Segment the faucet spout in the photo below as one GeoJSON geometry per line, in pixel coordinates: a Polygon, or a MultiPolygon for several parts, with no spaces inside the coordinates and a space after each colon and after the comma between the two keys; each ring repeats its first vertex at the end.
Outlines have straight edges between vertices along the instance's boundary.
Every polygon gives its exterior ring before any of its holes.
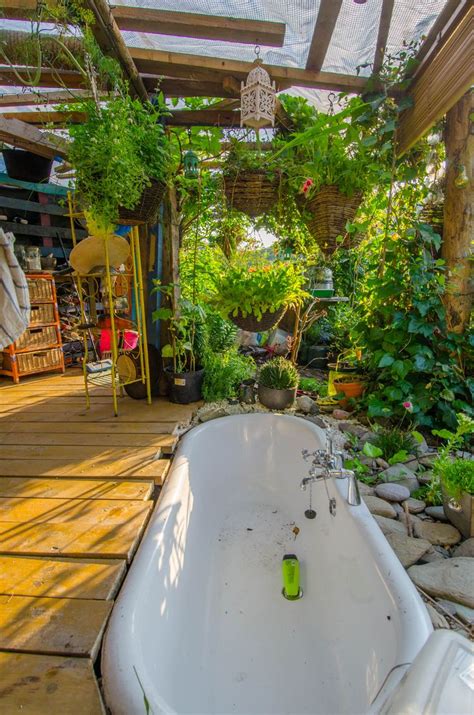
{"type": "Polygon", "coordinates": [[[361,503],[361,498],[358,483],[354,472],[347,470],[348,487],[347,496],[347,501],[349,505],[354,506],[359,506],[361,503]]]}

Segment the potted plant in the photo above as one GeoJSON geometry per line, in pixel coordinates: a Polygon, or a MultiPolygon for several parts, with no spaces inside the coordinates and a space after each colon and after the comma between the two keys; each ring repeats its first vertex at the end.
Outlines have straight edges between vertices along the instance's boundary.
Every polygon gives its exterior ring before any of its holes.
{"type": "Polygon", "coordinates": [[[365,383],[363,377],[355,374],[349,374],[347,375],[340,375],[334,379],[333,384],[337,394],[344,394],[346,399],[361,397],[365,390],[365,383]]]}
{"type": "Polygon", "coordinates": [[[32,152],[21,149],[9,147],[5,144],[0,144],[0,149],[2,152],[7,172],[9,177],[18,180],[36,183],[45,182],[49,180],[53,162],[53,159],[41,156],[32,152]]]}
{"type": "Polygon", "coordinates": [[[466,414],[458,413],[457,418],[458,422],[456,432],[445,429],[439,430],[433,430],[433,434],[447,441],[439,451],[438,456],[433,465],[434,478],[440,484],[442,496],[444,512],[451,523],[458,528],[465,538],[474,537],[474,461],[462,458],[452,458],[452,452],[462,447],[465,437],[474,434],[474,420],[466,414]]]}
{"type": "Polygon", "coordinates": [[[152,313],[153,320],[164,320],[169,321],[169,330],[170,342],[162,347],[161,352],[162,357],[172,362],[164,368],[170,402],[187,404],[198,401],[202,398],[202,386],[204,375],[204,369],[200,362],[202,358],[198,347],[205,317],[205,313],[202,308],[180,297],[176,303],[174,297],[176,287],[172,284],[162,286],[159,281],[155,281],[155,290],[171,302],[172,308],[160,307],[152,313]]]}
{"type": "Polygon", "coordinates": [[[246,146],[246,142],[233,141],[225,162],[223,170],[224,191],[229,208],[240,211],[253,218],[268,212],[276,203],[278,199],[278,193],[281,177],[281,173],[277,165],[273,165],[269,153],[250,149],[246,146]]]}
{"type": "Polygon", "coordinates": [[[303,289],[305,279],[301,269],[295,263],[282,261],[256,263],[250,264],[240,255],[227,264],[225,271],[216,281],[216,295],[213,299],[214,304],[224,317],[228,318],[244,331],[259,332],[268,330],[278,323],[287,308],[299,305],[307,295],[303,289]]]}
{"type": "Polygon", "coordinates": [[[292,362],[282,357],[276,357],[264,364],[260,370],[258,378],[258,398],[262,404],[271,409],[283,410],[293,405],[296,397],[296,393],[299,382],[299,375],[297,370],[292,362]]]}
{"type": "Polygon", "coordinates": [[[124,93],[115,95],[103,103],[90,98],[80,103],[78,110],[86,114],[85,122],[70,125],[69,132],[72,140],[69,151],[69,159],[75,170],[77,191],[83,208],[89,212],[97,223],[109,231],[120,220],[124,223],[154,220],[163,194],[168,170],[168,141],[160,121],[161,113],[160,108],[150,103],[146,105],[124,93]]]}

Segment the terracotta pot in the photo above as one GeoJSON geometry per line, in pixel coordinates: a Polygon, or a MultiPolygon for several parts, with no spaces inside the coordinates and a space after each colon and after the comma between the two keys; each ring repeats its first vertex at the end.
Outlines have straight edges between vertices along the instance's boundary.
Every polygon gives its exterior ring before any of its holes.
{"type": "Polygon", "coordinates": [[[343,393],[347,399],[360,397],[364,392],[365,388],[365,384],[361,381],[346,382],[342,382],[334,381],[334,387],[338,393],[343,393]]]}

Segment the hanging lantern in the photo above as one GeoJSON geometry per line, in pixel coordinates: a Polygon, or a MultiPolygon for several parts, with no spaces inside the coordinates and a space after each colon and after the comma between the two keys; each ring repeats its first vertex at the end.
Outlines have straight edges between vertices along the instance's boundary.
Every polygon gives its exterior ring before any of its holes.
{"type": "Polygon", "coordinates": [[[469,182],[469,178],[467,174],[466,167],[463,165],[459,165],[457,168],[457,174],[454,180],[454,184],[457,189],[462,189],[468,186],[469,182]]]}
{"type": "Polygon", "coordinates": [[[197,178],[199,174],[199,161],[198,157],[192,150],[188,150],[184,156],[183,160],[184,172],[185,177],[191,179],[197,178]]]}
{"type": "Polygon", "coordinates": [[[263,67],[256,48],[257,57],[254,68],[250,71],[246,81],[241,83],[241,126],[248,126],[256,130],[269,125],[274,126],[275,116],[276,88],[275,82],[272,84],[270,76],[263,67]]]}

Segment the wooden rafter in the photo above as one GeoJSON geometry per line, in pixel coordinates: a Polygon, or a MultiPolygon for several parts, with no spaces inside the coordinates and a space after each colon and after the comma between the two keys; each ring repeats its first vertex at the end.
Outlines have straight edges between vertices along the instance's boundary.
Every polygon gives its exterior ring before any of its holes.
{"type": "MultiPolygon", "coordinates": [[[[282,47],[284,42],[285,28],[284,23],[192,13],[171,11],[158,9],[123,5],[111,6],[111,11],[117,25],[121,30],[215,40],[265,46],[282,47]]],[[[30,19],[37,9],[37,0],[2,0],[2,10],[5,17],[17,20],[30,19]]],[[[47,19],[47,8],[42,15],[47,19]]]]}
{"type": "Polygon", "coordinates": [[[14,107],[34,105],[41,105],[48,104],[52,105],[60,103],[69,103],[78,102],[92,95],[86,90],[82,90],[76,89],[73,93],[68,90],[50,91],[28,91],[16,94],[6,94],[0,97],[0,107],[14,107]]]}
{"type": "Polygon", "coordinates": [[[104,54],[114,57],[118,60],[126,76],[130,83],[130,89],[139,97],[144,101],[148,99],[148,94],[143,82],[123,38],[122,34],[115,21],[110,7],[107,0],[85,0],[85,4],[92,12],[95,18],[95,22],[92,27],[93,34],[104,54]]]}
{"type": "MultiPolygon", "coordinates": [[[[164,75],[204,81],[215,81],[220,77],[232,76],[239,81],[245,79],[253,66],[251,62],[236,60],[221,59],[196,55],[141,48],[130,47],[130,53],[137,67],[141,73],[153,75],[164,75]]],[[[266,65],[266,68],[279,87],[297,86],[346,91],[359,92],[364,90],[366,83],[366,79],[357,76],[325,72],[320,72],[284,66],[266,65]]]]}
{"type": "MultiPolygon", "coordinates": [[[[84,87],[84,78],[79,72],[47,68],[45,66],[41,71],[38,87],[45,88],[70,88],[72,89],[84,87]]],[[[0,65],[0,86],[19,86],[19,81],[16,74],[23,76],[26,80],[35,74],[36,68],[17,65],[12,66],[0,65]]]]}
{"type": "Polygon", "coordinates": [[[474,83],[474,66],[472,60],[472,38],[474,34],[474,10],[472,6],[451,33],[433,56],[420,75],[416,77],[410,92],[414,104],[401,117],[398,134],[398,153],[403,154],[422,136],[426,133],[433,124],[444,116],[469,89],[474,83]]]}
{"type": "Polygon", "coordinates": [[[420,48],[417,56],[419,71],[422,67],[429,55],[435,50],[435,46],[443,43],[455,25],[459,23],[472,5],[471,0],[447,0],[446,4],[432,26],[420,48]]]}
{"type": "Polygon", "coordinates": [[[389,33],[394,4],[394,0],[383,0],[375,51],[373,67],[373,73],[377,75],[383,63],[385,51],[389,33]]]}
{"type": "Polygon", "coordinates": [[[321,0],[317,18],[307,60],[305,69],[317,72],[321,70],[330,42],[342,4],[342,0],[321,0]]]}
{"type": "Polygon", "coordinates": [[[11,118],[9,119],[0,115],[0,140],[28,150],[48,158],[53,158],[57,156],[65,157],[67,154],[67,143],[58,137],[44,133],[38,129],[17,119],[11,118]]]}

